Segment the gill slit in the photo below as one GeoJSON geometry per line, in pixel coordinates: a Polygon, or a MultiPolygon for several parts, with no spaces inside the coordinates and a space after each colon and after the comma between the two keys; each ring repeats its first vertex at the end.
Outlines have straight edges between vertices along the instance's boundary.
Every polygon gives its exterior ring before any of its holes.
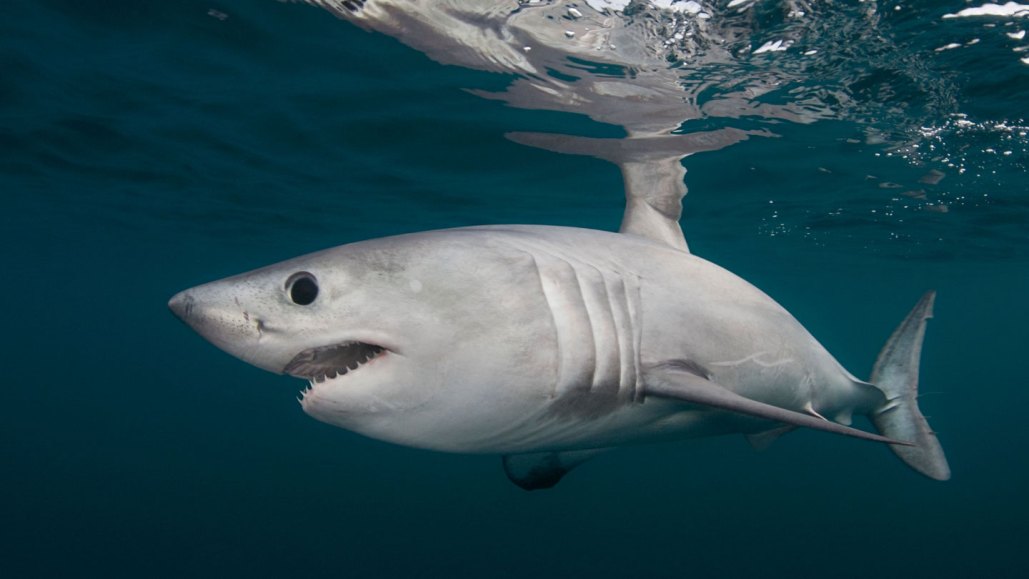
{"type": "Polygon", "coordinates": [[[546,309],[550,317],[551,325],[554,331],[555,339],[556,355],[558,366],[553,388],[551,391],[551,397],[556,397],[557,393],[564,371],[563,348],[562,344],[561,333],[554,309],[553,299],[548,290],[538,261],[535,256],[530,251],[524,251],[532,261],[537,280],[538,285],[546,303],[546,309]]]}

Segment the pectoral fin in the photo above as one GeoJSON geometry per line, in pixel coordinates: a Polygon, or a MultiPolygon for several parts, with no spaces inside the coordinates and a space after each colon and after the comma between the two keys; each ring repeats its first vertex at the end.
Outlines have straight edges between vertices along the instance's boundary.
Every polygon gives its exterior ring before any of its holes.
{"type": "Polygon", "coordinates": [[[557,484],[567,472],[607,449],[589,449],[578,451],[550,452],[508,455],[503,456],[503,463],[506,474],[513,483],[526,490],[535,490],[551,488],[557,484]]]}
{"type": "Polygon", "coordinates": [[[824,419],[753,400],[735,393],[718,384],[698,375],[682,364],[668,363],[654,367],[647,372],[645,379],[645,395],[677,400],[682,402],[706,406],[800,427],[805,427],[868,440],[908,446],[911,444],[838,424],[824,419]]]}

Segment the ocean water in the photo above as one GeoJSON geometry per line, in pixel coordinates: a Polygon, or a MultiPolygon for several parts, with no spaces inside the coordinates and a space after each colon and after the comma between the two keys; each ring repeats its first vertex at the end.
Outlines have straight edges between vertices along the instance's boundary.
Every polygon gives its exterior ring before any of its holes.
{"type": "MultiPolygon", "coordinates": [[[[620,172],[606,161],[521,146],[503,137],[514,130],[619,138],[626,130],[572,110],[520,108],[467,91],[503,92],[515,75],[442,64],[391,36],[361,29],[315,7],[265,0],[12,0],[0,20],[0,169],[4,380],[0,417],[0,575],[7,577],[159,576],[526,577],[1023,577],[1029,567],[1029,475],[1025,349],[1029,339],[1029,180],[1027,18],[1019,15],[943,18],[982,2],[884,2],[849,44],[806,35],[826,57],[810,67],[780,66],[789,89],[765,100],[773,104],[815,95],[838,104],[801,123],[775,116],[705,115],[692,121],[707,130],[733,126],[775,133],[685,159],[688,186],[683,223],[692,251],[743,276],[782,303],[853,373],[866,378],[880,346],[924,290],[940,292],[921,361],[921,403],[948,454],[954,478],[941,484],[916,475],[878,444],[800,431],[757,454],[738,436],[620,449],[582,466],[552,490],[528,493],[507,482],[497,457],[450,455],[392,446],[313,421],[296,404],[299,381],[244,365],[200,339],[166,310],[167,299],[178,290],[318,249],[389,234],[474,224],[533,223],[617,229],[624,201],[620,172]]],[[[807,7],[817,16],[874,5],[857,1],[807,7]]],[[[775,40],[776,23],[751,41],[754,49],[775,40]]],[[[746,71],[793,60],[746,61],[746,71]]]]}

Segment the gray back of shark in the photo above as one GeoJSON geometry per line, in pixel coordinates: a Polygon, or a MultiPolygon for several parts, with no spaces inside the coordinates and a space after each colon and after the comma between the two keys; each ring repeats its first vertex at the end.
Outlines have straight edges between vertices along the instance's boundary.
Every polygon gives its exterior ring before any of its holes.
{"type": "Polygon", "coordinates": [[[647,191],[645,200],[630,190],[620,233],[549,226],[489,226],[417,233],[344,245],[180,292],[168,304],[179,317],[218,347],[258,367],[308,380],[300,405],[314,418],[378,439],[411,446],[453,452],[502,454],[509,478],[527,490],[554,486],[566,472],[604,449],[640,442],[742,433],[759,449],[793,428],[804,427],[886,443],[914,470],[941,481],[951,475],[943,451],[917,405],[918,365],[926,321],[932,314],[934,292],[925,295],[886,343],[868,383],[853,377],[780,305],[743,279],[688,252],[679,223],[682,187],[670,186],[647,191]],[[870,416],[878,435],[849,427],[854,414],[870,416]]]}

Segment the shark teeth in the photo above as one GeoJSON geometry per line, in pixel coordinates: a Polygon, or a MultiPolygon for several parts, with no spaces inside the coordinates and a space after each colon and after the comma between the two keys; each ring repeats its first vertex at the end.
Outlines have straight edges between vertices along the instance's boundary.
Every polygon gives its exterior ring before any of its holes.
{"type": "Polygon", "coordinates": [[[386,349],[380,346],[356,341],[350,341],[343,343],[307,349],[299,353],[283,369],[284,373],[309,380],[312,384],[319,383],[345,375],[384,353],[386,349]]]}

